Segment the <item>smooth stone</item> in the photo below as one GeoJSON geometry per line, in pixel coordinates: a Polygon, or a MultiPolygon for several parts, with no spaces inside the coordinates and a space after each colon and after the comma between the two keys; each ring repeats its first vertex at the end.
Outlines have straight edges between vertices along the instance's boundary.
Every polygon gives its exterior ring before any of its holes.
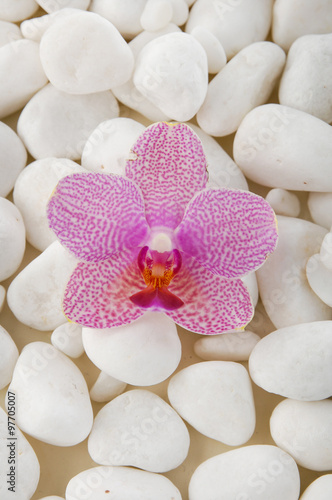
{"type": "Polygon", "coordinates": [[[309,2],[306,0],[298,0],[290,2],[289,0],[275,0],[273,11],[272,34],[273,41],[287,51],[295,40],[304,35],[315,33],[318,34],[330,33],[332,30],[332,4],[327,0],[317,0],[314,2],[309,2]]]}
{"type": "Polygon", "coordinates": [[[241,278],[242,281],[245,285],[248,290],[249,293],[254,307],[256,307],[258,300],[259,296],[257,280],[255,272],[250,272],[249,274],[241,278]]]}
{"type": "Polygon", "coordinates": [[[308,198],[308,207],[312,218],[315,223],[320,225],[328,229],[330,229],[332,225],[332,192],[326,193],[310,192],[308,198]]]}
{"type": "Polygon", "coordinates": [[[332,316],[331,308],[324,304],[312,290],[306,278],[305,269],[308,258],[319,251],[321,243],[327,231],[320,226],[304,220],[288,217],[278,216],[278,224],[279,240],[275,251],[269,257],[262,267],[256,271],[256,275],[261,299],[268,315],[277,329],[301,323],[330,320],[332,316]]]}
{"type": "Polygon", "coordinates": [[[98,14],[104,17],[116,27],[124,38],[131,39],[142,31],[142,27],[140,21],[141,16],[144,10],[147,0],[126,0],[126,3],[121,0],[92,0],[90,5],[89,10],[98,14]]]}
{"type": "Polygon", "coordinates": [[[63,8],[52,13],[41,16],[23,21],[20,26],[20,29],[25,39],[26,38],[38,42],[40,42],[41,39],[46,30],[57,20],[61,19],[65,17],[78,14],[76,8],[63,8]]]}
{"type": "Polygon", "coordinates": [[[50,82],[59,90],[72,94],[90,94],[105,91],[114,86],[123,84],[130,78],[134,65],[134,57],[128,45],[114,26],[104,18],[91,12],[77,10],[77,14],[64,17],[56,20],[46,31],[42,37],[40,44],[40,57],[43,68],[50,82]]]}
{"type": "Polygon", "coordinates": [[[0,325],[0,350],[1,354],[0,361],[0,390],[7,386],[10,382],[12,378],[13,371],[19,355],[19,352],[17,348],[15,343],[9,333],[0,325]]]}
{"type": "Polygon", "coordinates": [[[1,47],[9,43],[13,42],[22,38],[22,35],[20,29],[16,24],[9,22],[1,20],[0,21],[0,47],[1,47]]]}
{"type": "Polygon", "coordinates": [[[49,227],[46,209],[48,201],[60,179],[68,175],[78,172],[82,172],[85,170],[76,163],[66,158],[56,158],[46,158],[32,162],[23,170],[16,181],[13,196],[15,204],[19,209],[22,215],[26,229],[26,237],[28,242],[40,251],[44,251],[47,247],[57,239],[55,234],[49,227]]]}
{"type": "Polygon", "coordinates": [[[315,254],[309,258],[306,267],[306,273],[309,284],[312,289],[321,300],[330,307],[332,307],[332,270],[327,269],[327,268],[321,260],[320,254],[315,254]]]}
{"type": "Polygon", "coordinates": [[[279,91],[279,100],[280,104],[292,107],[311,114],[329,123],[332,122],[332,34],[324,35],[308,35],[298,38],[292,45],[289,51],[285,68],[280,82],[279,91]]]}
{"type": "Polygon", "coordinates": [[[332,496],[332,474],[327,474],[322,476],[321,476],[311,483],[305,490],[299,500],[330,500],[332,496]]]}
{"type": "Polygon", "coordinates": [[[94,129],[102,122],[108,119],[117,117],[119,113],[118,103],[110,91],[101,92],[85,95],[72,95],[59,91],[49,83],[32,98],[21,113],[17,127],[18,133],[29,152],[36,159],[52,157],[65,158],[76,160],[80,158],[86,141],[94,129]]]}
{"type": "Polygon", "coordinates": [[[18,402],[16,410],[16,418],[17,424],[24,432],[41,441],[58,446],[72,446],[78,444],[88,436],[93,424],[93,413],[86,381],[77,366],[66,356],[50,344],[43,342],[31,342],[24,347],[16,364],[12,380],[8,390],[16,394],[18,402]]]}
{"type": "Polygon", "coordinates": [[[6,197],[13,188],[16,180],[20,173],[26,165],[27,157],[27,152],[21,140],[15,132],[3,122],[0,122],[0,178],[1,176],[0,193],[0,197],[6,197]]]}
{"type": "Polygon", "coordinates": [[[188,18],[189,13],[188,4],[186,0],[168,0],[171,2],[173,10],[173,16],[171,21],[175,24],[179,26],[181,26],[185,24],[188,18]]]}
{"type": "Polygon", "coordinates": [[[227,361],[207,361],[194,364],[183,369],[171,378],[168,387],[168,397],[171,404],[181,417],[202,434],[210,438],[217,440],[230,446],[237,446],[246,443],[253,434],[256,422],[254,401],[249,376],[245,368],[240,364],[227,361]]]}
{"type": "Polygon", "coordinates": [[[125,167],[131,148],[135,143],[139,136],[144,132],[145,128],[142,124],[132,119],[123,117],[119,117],[100,123],[90,136],[87,141],[82,152],[81,165],[88,170],[103,173],[111,173],[121,175],[125,175],[125,167]]]}
{"type": "Polygon", "coordinates": [[[57,327],[53,332],[51,336],[51,341],[52,345],[62,352],[68,356],[73,358],[77,358],[83,355],[84,349],[82,339],[82,327],[78,324],[67,322],[57,327]]]}
{"type": "Polygon", "coordinates": [[[13,313],[20,322],[37,330],[46,331],[52,330],[67,321],[62,308],[62,301],[65,288],[68,281],[78,262],[58,241],[55,241],[40,255],[36,258],[17,275],[11,283],[8,289],[7,296],[7,301],[10,308],[13,313]]]}
{"type": "Polygon", "coordinates": [[[11,22],[17,22],[25,19],[31,16],[38,10],[39,6],[35,0],[15,0],[14,2],[11,0],[0,0],[0,19],[11,22]]]}
{"type": "Polygon", "coordinates": [[[131,385],[147,386],[159,383],[169,377],[176,370],[181,358],[181,343],[178,336],[176,326],[172,319],[162,313],[154,312],[146,312],[142,317],[127,325],[119,327],[99,329],[83,328],[83,343],[86,354],[96,366],[107,374],[131,385]]]}
{"type": "Polygon", "coordinates": [[[173,15],[173,7],[171,1],[167,0],[147,0],[145,7],[140,18],[140,23],[143,29],[149,31],[157,31],[164,28],[171,22],[173,15]]]}
{"type": "Polygon", "coordinates": [[[208,71],[206,54],[200,43],[191,35],[182,32],[180,33],[169,33],[153,40],[143,47],[137,58],[133,80],[136,87],[144,96],[164,113],[176,121],[185,121],[191,119],[197,113],[205,98],[208,85],[208,71]]]}
{"type": "Polygon", "coordinates": [[[267,202],[271,205],[276,214],[286,216],[294,217],[298,217],[300,213],[301,207],[299,199],[296,194],[290,192],[284,189],[279,188],[275,188],[270,190],[267,194],[265,198],[267,202]]]}
{"type": "Polygon", "coordinates": [[[298,465],[314,471],[324,471],[332,469],[332,400],[306,402],[287,399],[279,403],[273,411],[270,420],[270,429],[271,435],[276,444],[294,458],[298,465]]]}
{"type": "Polygon", "coordinates": [[[240,332],[234,332],[211,336],[202,338],[196,341],[194,345],[194,350],[196,355],[205,360],[236,361],[248,361],[251,352],[261,338],[258,335],[250,331],[242,331],[240,332]]]}
{"type": "Polygon", "coordinates": [[[298,468],[294,460],[286,453],[274,446],[268,445],[252,445],[229,451],[215,456],[203,462],[194,472],[189,483],[189,500],[213,500],[221,498],[225,500],[281,500],[298,500],[300,489],[300,480],[298,468]]]}
{"type": "Polygon", "coordinates": [[[108,402],[123,393],[127,387],[126,383],[112,377],[105,373],[106,372],[101,371],[96,381],[90,390],[90,396],[91,400],[98,402],[108,402]]]}
{"type": "Polygon", "coordinates": [[[291,326],[276,330],[263,338],[254,348],[249,359],[249,369],[250,375],[254,383],[268,392],[278,394],[285,397],[305,401],[314,401],[329,398],[332,394],[332,321],[319,321],[315,322],[291,326]]]}
{"type": "Polygon", "coordinates": [[[105,405],[96,416],[88,442],[88,450],[91,457],[95,462],[104,465],[125,465],[137,467],[152,472],[166,472],[179,466],[185,459],[188,453],[190,438],[186,426],[178,415],[165,401],[155,394],[146,390],[132,390],[121,395],[105,405]]]}
{"type": "MultiPolygon", "coordinates": [[[[17,438],[15,444],[16,471],[19,475],[19,480],[16,476],[15,487],[15,492],[7,490],[8,485],[4,476],[9,471],[8,456],[9,451],[8,444],[8,417],[6,412],[0,406],[0,467],[2,479],[0,483],[0,495],[2,499],[7,500],[13,498],[16,500],[30,500],[37,489],[40,475],[40,467],[38,459],[32,447],[19,428],[15,424],[15,437],[17,438]]],[[[16,399],[15,411],[17,411],[17,403],[20,404],[16,399]]]]}
{"type": "Polygon", "coordinates": [[[244,117],[254,108],[262,104],[266,103],[284,66],[286,57],[284,51],[274,43],[265,42],[257,42],[246,47],[236,54],[233,58],[213,79],[209,84],[207,94],[204,102],[197,114],[197,120],[200,127],[209,134],[218,137],[228,135],[236,131],[244,117]]]}
{"type": "Polygon", "coordinates": [[[25,229],[23,219],[17,207],[11,202],[5,198],[0,197],[0,281],[7,279],[15,273],[21,264],[25,250],[25,229]]]}
{"type": "Polygon", "coordinates": [[[51,0],[53,1],[47,0],[36,0],[40,7],[48,13],[56,12],[60,9],[67,8],[73,8],[77,9],[86,10],[89,6],[91,0],[51,0]]]}
{"type": "Polygon", "coordinates": [[[1,285],[0,286],[0,313],[2,310],[5,302],[6,292],[5,288],[1,285]]]}
{"type": "Polygon", "coordinates": [[[196,26],[191,33],[197,41],[201,44],[205,51],[207,56],[208,64],[208,72],[211,74],[216,74],[226,65],[227,61],[226,53],[219,40],[211,31],[202,26],[196,26]]]}
{"type": "Polygon", "coordinates": [[[320,260],[324,266],[324,267],[330,271],[332,271],[332,232],[330,231],[331,232],[327,233],[322,242],[322,243],[319,256],[320,256],[320,260]]]}
{"type": "Polygon", "coordinates": [[[181,500],[181,495],[179,491],[170,480],[161,475],[148,472],[127,467],[104,467],[96,467],[82,471],[71,479],[68,484],[66,490],[66,500],[85,500],[90,497],[92,487],[93,489],[93,500],[107,499],[108,492],[111,492],[111,500],[181,500]]]}
{"type": "Polygon", "coordinates": [[[244,1],[238,0],[219,0],[208,2],[205,0],[197,0],[191,9],[186,28],[186,32],[191,33],[194,28],[198,26],[202,26],[210,31],[218,38],[226,53],[227,59],[231,58],[243,48],[255,42],[265,40],[270,29],[273,0],[248,0],[244,1]]]}
{"type": "Polygon", "coordinates": [[[235,136],[233,149],[235,161],[248,178],[260,184],[271,187],[277,187],[290,190],[327,192],[332,190],[332,182],[330,158],[332,154],[332,130],[330,125],[311,115],[295,109],[277,104],[267,104],[257,107],[248,113],[241,123],[235,136]],[[311,175],[315,168],[315,176],[311,175]]]}

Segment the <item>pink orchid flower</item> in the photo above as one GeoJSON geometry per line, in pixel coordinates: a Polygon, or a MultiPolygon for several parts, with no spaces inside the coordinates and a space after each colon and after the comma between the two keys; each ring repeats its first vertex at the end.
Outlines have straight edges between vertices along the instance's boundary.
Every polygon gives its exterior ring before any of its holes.
{"type": "Polygon", "coordinates": [[[76,173],[60,180],[48,204],[48,216],[50,225],[63,245],[80,260],[66,287],[63,304],[65,316],[71,321],[94,328],[116,327],[130,323],[140,317],[146,310],[163,311],[179,325],[193,332],[204,334],[217,334],[244,327],[252,318],[253,308],[248,291],[240,278],[261,266],[276,246],[277,234],[275,214],[267,202],[253,193],[232,189],[207,189],[207,166],[201,142],[193,130],[183,123],[171,124],[162,122],[149,126],[134,145],[127,164],[125,177],[95,173],[76,173]]]}

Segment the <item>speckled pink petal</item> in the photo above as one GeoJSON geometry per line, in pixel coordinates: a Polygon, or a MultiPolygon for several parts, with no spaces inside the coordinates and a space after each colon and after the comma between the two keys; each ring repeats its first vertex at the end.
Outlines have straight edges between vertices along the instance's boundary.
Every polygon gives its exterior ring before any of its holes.
{"type": "Polygon", "coordinates": [[[186,125],[182,123],[172,124],[161,122],[149,126],[136,142],[132,149],[133,159],[128,160],[126,166],[126,176],[137,184],[141,188],[145,202],[146,218],[151,227],[161,226],[174,229],[181,221],[187,204],[194,194],[206,186],[207,180],[206,161],[201,142],[195,133],[186,125]]]}
{"type": "Polygon", "coordinates": [[[96,262],[108,259],[113,253],[123,249],[133,248],[144,242],[149,230],[144,213],[144,202],[139,188],[132,182],[124,177],[97,173],[76,173],[60,180],[48,204],[47,212],[49,220],[49,224],[63,245],[79,259],[91,262],[96,262]]]}
{"type": "Polygon", "coordinates": [[[253,317],[253,308],[249,294],[245,286],[240,279],[228,280],[212,274],[203,267],[193,258],[183,255],[183,264],[181,269],[169,286],[170,291],[180,297],[184,304],[181,308],[173,311],[166,311],[167,315],[173,319],[177,324],[193,332],[207,335],[220,334],[238,328],[244,328],[253,317]]]}
{"type": "Polygon", "coordinates": [[[138,307],[129,300],[130,295],[138,292],[144,285],[137,263],[138,251],[125,251],[114,255],[108,260],[95,263],[80,262],[74,271],[66,287],[63,304],[64,313],[68,319],[81,325],[96,328],[116,327],[132,322],[143,314],[144,310],[138,307]]]}
{"type": "Polygon", "coordinates": [[[194,197],[188,204],[183,220],[175,232],[177,248],[192,256],[211,272],[226,278],[241,277],[261,266],[269,255],[274,251],[277,241],[277,227],[275,215],[271,207],[264,199],[257,195],[246,191],[227,189],[205,189],[194,197]]]}

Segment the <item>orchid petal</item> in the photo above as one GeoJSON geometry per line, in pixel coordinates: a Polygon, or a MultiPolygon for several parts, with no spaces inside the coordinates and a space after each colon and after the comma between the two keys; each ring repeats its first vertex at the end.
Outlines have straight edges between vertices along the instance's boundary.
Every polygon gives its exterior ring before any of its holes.
{"type": "Polygon", "coordinates": [[[60,180],[50,200],[47,208],[50,227],[54,231],[61,243],[79,259],[91,262],[96,262],[108,259],[112,254],[120,250],[137,247],[147,236],[149,230],[144,213],[144,202],[139,188],[132,182],[124,177],[95,173],[76,173],[60,180]]]}
{"type": "Polygon", "coordinates": [[[240,279],[228,280],[212,274],[191,257],[183,255],[183,261],[182,268],[169,286],[170,291],[182,299],[185,305],[173,311],[166,311],[167,315],[173,319],[177,324],[193,332],[203,334],[220,334],[231,330],[244,328],[253,317],[253,308],[249,293],[240,279]]]}
{"type": "Polygon", "coordinates": [[[162,122],[149,126],[136,142],[132,149],[133,159],[128,160],[126,166],[126,176],[133,181],[141,188],[145,203],[146,217],[150,227],[160,226],[174,229],[181,221],[187,204],[194,194],[206,186],[207,180],[206,161],[201,142],[191,128],[182,123],[172,124],[162,122]]]}
{"type": "Polygon", "coordinates": [[[242,277],[261,266],[269,255],[275,248],[277,241],[277,228],[275,215],[271,207],[264,199],[257,195],[246,191],[227,189],[206,189],[197,194],[189,203],[182,221],[175,232],[177,248],[192,256],[212,273],[228,278],[242,277]]]}

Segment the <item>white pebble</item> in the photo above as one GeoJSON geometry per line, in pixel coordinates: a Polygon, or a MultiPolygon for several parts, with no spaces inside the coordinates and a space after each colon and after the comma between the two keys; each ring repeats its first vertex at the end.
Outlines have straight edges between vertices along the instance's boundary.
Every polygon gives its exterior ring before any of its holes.
{"type": "Polygon", "coordinates": [[[16,24],[9,22],[1,20],[0,21],[0,47],[1,47],[9,43],[13,42],[22,38],[22,35],[20,29],[16,24]]]}
{"type": "Polygon", "coordinates": [[[15,273],[21,264],[25,250],[25,229],[22,217],[16,206],[7,199],[0,197],[0,281],[3,281],[15,273]]]}
{"type": "Polygon", "coordinates": [[[33,342],[26,345],[23,349],[14,370],[13,378],[8,390],[16,394],[18,402],[16,412],[17,425],[26,433],[44,442],[58,446],[73,446],[84,440],[91,430],[93,421],[93,414],[87,386],[83,375],[74,363],[50,344],[43,342],[33,342]]]}
{"type": "Polygon", "coordinates": [[[0,175],[1,179],[0,190],[0,196],[5,197],[8,195],[13,188],[16,180],[19,174],[23,169],[25,167],[27,159],[27,152],[22,142],[15,132],[3,122],[0,122],[0,175]]]}
{"type": "Polygon", "coordinates": [[[114,86],[121,85],[129,79],[133,70],[134,60],[132,52],[118,31],[109,21],[94,13],[77,10],[77,14],[64,17],[56,20],[46,31],[42,37],[40,44],[40,59],[45,72],[51,83],[59,90],[73,94],[89,94],[107,90],[114,86]]]}
{"type": "Polygon", "coordinates": [[[327,474],[322,476],[321,476],[311,483],[306,489],[300,498],[300,500],[330,500],[332,496],[332,474],[327,474]]]}
{"type": "Polygon", "coordinates": [[[204,50],[194,37],[185,33],[170,33],[151,41],[142,49],[137,58],[134,76],[134,84],[141,93],[164,113],[177,121],[185,121],[191,119],[197,112],[205,98],[208,84],[208,77],[207,58],[204,50]]]}
{"type": "Polygon", "coordinates": [[[254,382],[266,391],[278,394],[293,399],[307,401],[313,401],[327,398],[332,395],[332,377],[331,373],[332,355],[332,321],[320,321],[296,325],[277,330],[264,337],[254,348],[249,359],[249,369],[250,375],[254,382]]]}
{"type": "Polygon", "coordinates": [[[125,175],[125,167],[131,148],[135,143],[139,136],[144,132],[145,128],[142,124],[132,119],[123,117],[119,117],[100,123],[90,136],[87,141],[82,152],[81,165],[88,170],[103,173],[111,173],[121,175],[125,175]]]}
{"type": "Polygon", "coordinates": [[[74,160],[79,159],[86,141],[98,124],[107,119],[118,117],[119,109],[117,102],[112,93],[108,91],[85,95],[71,95],[58,90],[49,83],[33,97],[21,113],[17,127],[18,133],[31,155],[36,159],[49,158],[47,157],[68,158],[74,160]]]}
{"type": "Polygon", "coordinates": [[[324,471],[332,469],[332,400],[306,402],[287,399],[277,405],[271,416],[270,423],[270,429],[272,437],[277,445],[291,455],[300,466],[317,471],[324,471]]]}
{"type": "Polygon", "coordinates": [[[147,1],[142,14],[140,18],[140,22],[143,29],[150,31],[157,31],[164,28],[171,22],[173,15],[173,10],[172,3],[168,0],[147,0],[147,1]]]}
{"type": "Polygon", "coordinates": [[[270,190],[266,196],[266,200],[272,207],[276,214],[281,215],[293,217],[298,217],[300,213],[301,207],[300,202],[296,194],[290,192],[284,189],[279,188],[275,188],[270,190]]]}
{"type": "Polygon", "coordinates": [[[44,497],[38,500],[66,500],[62,497],[60,497],[55,495],[51,495],[51,496],[44,497]]]}
{"type": "Polygon", "coordinates": [[[197,356],[205,360],[237,361],[247,361],[251,352],[260,339],[260,337],[251,331],[243,331],[241,332],[234,332],[222,334],[220,335],[206,336],[196,341],[194,345],[194,350],[197,356]]]}
{"type": "Polygon", "coordinates": [[[241,278],[242,281],[245,285],[250,295],[253,306],[256,307],[258,300],[259,296],[257,280],[255,272],[250,272],[249,274],[241,278]]]}
{"type": "Polygon", "coordinates": [[[180,415],[186,421],[203,435],[231,446],[237,446],[246,443],[253,434],[255,427],[255,409],[251,385],[248,373],[242,364],[225,361],[207,361],[188,366],[172,377],[168,386],[168,397],[172,406],[180,415]]]}
{"type": "Polygon", "coordinates": [[[152,312],[146,312],[143,316],[130,324],[119,327],[101,329],[83,328],[83,344],[87,355],[98,368],[109,375],[132,385],[146,386],[160,383],[171,375],[177,367],[181,358],[181,345],[175,324],[170,318],[162,313],[152,312]]]}
{"type": "Polygon", "coordinates": [[[90,391],[90,396],[91,400],[98,402],[108,402],[123,393],[127,387],[126,383],[112,377],[105,373],[106,372],[101,371],[96,381],[92,387],[90,391]]]}
{"type": "Polygon", "coordinates": [[[82,328],[79,324],[71,323],[67,322],[57,327],[53,332],[51,336],[51,341],[52,345],[62,352],[68,356],[73,358],[77,358],[83,355],[84,349],[82,339],[82,328]]]}
{"type": "Polygon", "coordinates": [[[161,475],[126,467],[105,467],[95,467],[81,472],[72,478],[69,482],[66,489],[66,500],[85,500],[90,498],[92,493],[94,500],[108,498],[111,491],[111,500],[181,500],[181,496],[179,491],[170,480],[161,475]]]}
{"type": "Polygon", "coordinates": [[[39,6],[35,0],[15,0],[14,2],[10,0],[0,0],[0,19],[11,22],[17,22],[25,19],[31,16],[38,10],[39,6]]]}
{"type": "Polygon", "coordinates": [[[188,453],[189,445],[189,433],[184,423],[175,411],[162,399],[154,393],[144,390],[133,390],[120,395],[102,408],[96,416],[88,442],[88,450],[92,459],[97,463],[104,465],[128,465],[144,469],[151,472],[166,472],[179,466],[185,459],[188,453]]]}
{"type": "Polygon", "coordinates": [[[1,312],[5,303],[6,292],[5,288],[1,285],[0,286],[0,312],[1,312]]]}
{"type": "Polygon", "coordinates": [[[173,11],[172,22],[177,25],[181,26],[186,23],[187,19],[188,19],[189,11],[188,6],[186,0],[168,0],[171,2],[173,11]]]}
{"type": "Polygon", "coordinates": [[[242,49],[213,79],[209,84],[206,99],[197,114],[197,122],[204,131],[214,136],[224,136],[235,132],[243,119],[249,111],[267,101],[283,68],[286,56],[281,48],[270,42],[257,42],[242,49]]]}
{"type": "Polygon", "coordinates": [[[300,489],[300,480],[298,468],[292,458],[277,447],[268,445],[253,445],[229,451],[213,457],[202,463],[195,471],[189,483],[189,500],[214,500],[218,498],[233,500],[268,500],[298,500],[300,489]]]}
{"type": "Polygon", "coordinates": [[[278,216],[278,226],[279,238],[277,248],[261,268],[256,271],[259,290],[263,304],[268,315],[277,329],[301,323],[306,323],[316,321],[330,320],[332,316],[331,308],[324,304],[312,290],[306,278],[305,269],[308,258],[319,251],[321,243],[327,231],[321,227],[305,220],[282,216],[278,216]]]}
{"type": "Polygon", "coordinates": [[[0,389],[2,389],[9,384],[12,378],[13,371],[19,355],[19,353],[15,343],[9,333],[0,325],[0,350],[1,354],[0,361],[0,389]]]}
{"type": "Polygon", "coordinates": [[[332,271],[332,232],[330,231],[331,232],[327,233],[322,242],[321,248],[320,251],[320,260],[325,267],[326,268],[330,271],[332,271]]]}
{"type": "Polygon", "coordinates": [[[260,184],[292,190],[328,192],[332,190],[332,181],[330,159],[332,152],[332,131],[331,126],[319,119],[307,113],[289,107],[276,104],[267,104],[255,108],[247,114],[238,128],[234,141],[234,158],[246,177],[260,184]],[[316,175],[311,175],[314,168],[316,175]]]}
{"type": "Polygon", "coordinates": [[[126,0],[126,3],[122,0],[92,0],[89,10],[98,14],[104,17],[112,23],[117,28],[124,38],[132,38],[142,31],[142,27],[140,21],[141,16],[145,7],[147,0],[126,0]]]}
{"type": "Polygon", "coordinates": [[[55,241],[40,255],[35,259],[18,274],[10,284],[7,294],[7,301],[9,306],[13,313],[20,322],[33,328],[43,331],[53,330],[60,325],[66,322],[66,318],[63,312],[62,305],[63,294],[67,283],[78,262],[58,241],[55,241]]]}
{"type": "Polygon", "coordinates": [[[90,4],[90,0],[36,0],[39,5],[47,12],[50,13],[55,12],[61,9],[66,8],[72,8],[86,10],[90,4]]]}
{"type": "Polygon", "coordinates": [[[35,93],[47,83],[47,78],[41,65],[39,53],[39,45],[31,40],[17,40],[0,48],[0,73],[7,76],[1,79],[0,88],[0,119],[19,110],[24,107],[35,93]]]}
{"type": "Polygon", "coordinates": [[[330,270],[325,266],[324,262],[321,261],[320,254],[314,254],[308,259],[306,267],[306,273],[309,284],[314,292],[315,292],[322,301],[330,307],[332,307],[332,269],[330,270]]]}
{"type": "Polygon", "coordinates": [[[211,74],[216,74],[226,65],[227,59],[225,52],[220,42],[216,36],[210,31],[202,26],[196,26],[191,33],[197,41],[201,44],[205,51],[207,56],[208,64],[208,72],[211,74]]]}
{"type": "Polygon", "coordinates": [[[332,226],[332,192],[326,193],[310,192],[308,198],[308,207],[312,218],[315,223],[320,225],[328,229],[332,226]]]}
{"type": "Polygon", "coordinates": [[[45,250],[48,246],[56,240],[55,234],[49,227],[46,211],[46,206],[51,195],[60,179],[73,173],[85,171],[77,163],[65,158],[46,158],[31,163],[23,170],[16,181],[13,196],[15,204],[19,209],[22,215],[26,229],[26,233],[27,241],[36,248],[41,251],[45,250]]]}

